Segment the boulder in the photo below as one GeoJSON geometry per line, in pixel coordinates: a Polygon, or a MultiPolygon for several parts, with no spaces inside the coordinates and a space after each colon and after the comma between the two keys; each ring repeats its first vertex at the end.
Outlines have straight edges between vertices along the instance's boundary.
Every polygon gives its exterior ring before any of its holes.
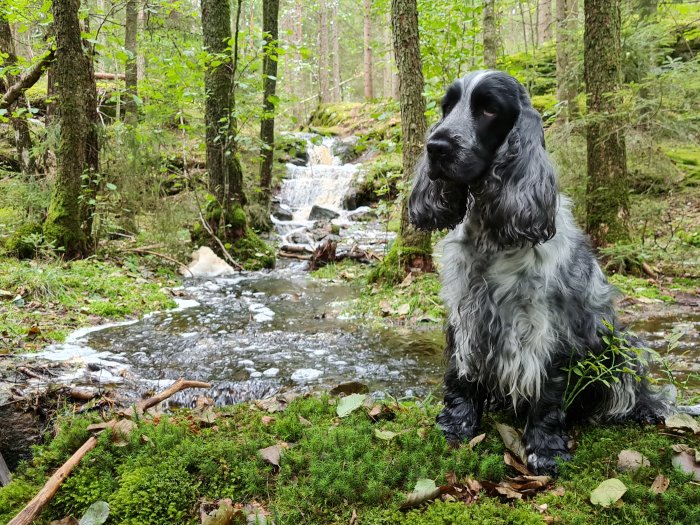
{"type": "Polygon", "coordinates": [[[331,220],[339,217],[339,213],[333,210],[316,205],[314,205],[311,210],[308,219],[311,220],[331,220]]]}
{"type": "Polygon", "coordinates": [[[213,252],[209,247],[204,246],[192,253],[192,261],[187,267],[187,269],[181,269],[180,273],[186,277],[216,277],[235,273],[235,269],[227,263],[213,252]]]}
{"type": "Polygon", "coordinates": [[[271,214],[275,219],[282,221],[289,221],[293,220],[293,213],[288,207],[283,205],[279,203],[272,203],[271,214]]]}
{"type": "Polygon", "coordinates": [[[352,163],[360,156],[356,148],[360,138],[356,136],[348,136],[348,137],[336,139],[332,149],[333,149],[332,153],[340,160],[342,164],[352,163]]]}
{"type": "Polygon", "coordinates": [[[367,206],[361,206],[350,212],[347,214],[348,219],[355,221],[369,221],[377,218],[377,214],[376,210],[367,206]]]}

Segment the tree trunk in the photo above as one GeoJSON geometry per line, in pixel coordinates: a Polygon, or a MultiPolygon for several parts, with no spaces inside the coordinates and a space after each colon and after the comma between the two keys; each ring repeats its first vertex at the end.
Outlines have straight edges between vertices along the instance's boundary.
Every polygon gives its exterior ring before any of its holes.
{"type": "Polygon", "coordinates": [[[373,85],[373,63],[371,37],[371,14],[372,0],[363,0],[364,20],[363,41],[364,85],[364,95],[365,99],[370,100],[374,98],[373,85]]]}
{"type": "Polygon", "coordinates": [[[232,38],[230,9],[228,0],[202,0],[202,25],[204,46],[210,58],[205,71],[205,120],[206,130],[205,137],[209,192],[215,197],[215,202],[210,202],[206,211],[207,218],[214,233],[222,240],[234,240],[245,235],[245,213],[241,217],[242,207],[245,203],[242,185],[242,172],[236,149],[236,123],[234,115],[235,101],[233,94],[233,81],[238,55],[238,32],[242,0],[238,0],[235,26],[234,49],[233,54],[228,46],[232,38]],[[216,57],[216,64],[210,59],[216,57]]]}
{"type": "Polygon", "coordinates": [[[338,0],[333,0],[331,7],[331,31],[332,53],[332,75],[331,98],[335,102],[341,102],[343,98],[342,90],[340,46],[338,8],[338,0]]]}
{"type": "Polygon", "coordinates": [[[60,127],[60,132],[57,150],[57,173],[47,217],[43,229],[46,240],[65,250],[66,257],[80,256],[86,253],[86,238],[81,228],[79,199],[81,188],[81,177],[85,168],[86,144],[90,124],[85,110],[87,98],[86,92],[89,88],[88,72],[85,67],[86,61],[81,42],[81,31],[78,15],[78,0],[54,0],[52,8],[56,41],[55,76],[55,90],[59,103],[56,111],[60,127]]]}
{"type": "MultiPolygon", "coordinates": [[[[400,91],[400,106],[401,114],[403,179],[409,186],[414,177],[418,158],[422,155],[423,143],[427,129],[425,114],[426,105],[423,96],[424,83],[419,43],[418,17],[416,0],[391,0],[392,31],[394,42],[394,51],[398,68],[400,91]]],[[[406,268],[415,266],[427,271],[432,269],[431,235],[427,232],[418,231],[410,224],[408,216],[408,192],[402,200],[400,229],[396,244],[405,254],[401,263],[406,268]]]]}
{"type": "Polygon", "coordinates": [[[260,184],[262,192],[264,206],[268,207],[270,202],[272,189],[272,172],[274,145],[274,117],[276,105],[274,101],[278,66],[278,55],[277,51],[279,43],[278,27],[279,7],[279,0],[263,0],[263,37],[265,44],[263,59],[263,116],[261,120],[260,136],[262,144],[261,151],[260,184]]]}
{"type": "MultiPolygon", "coordinates": [[[[145,7],[146,1],[140,1],[139,5],[137,21],[137,28],[136,35],[141,34],[143,35],[146,28],[147,15],[145,7]]],[[[145,79],[146,69],[146,61],[144,53],[137,53],[136,59],[137,67],[137,85],[145,79]]]]}
{"type": "Polygon", "coordinates": [[[125,83],[126,99],[124,105],[124,118],[127,123],[133,124],[137,121],[138,106],[136,100],[138,93],[137,39],[139,9],[138,4],[138,0],[127,0],[126,5],[125,28],[125,50],[128,56],[125,65],[125,83]]]}
{"type": "Polygon", "coordinates": [[[393,44],[392,46],[391,23],[391,14],[387,13],[383,31],[383,37],[385,50],[384,57],[383,87],[382,92],[384,98],[389,99],[393,97],[393,90],[392,79],[393,75],[392,54],[393,44]]]}
{"type": "Polygon", "coordinates": [[[625,142],[622,123],[619,117],[615,115],[616,97],[621,81],[621,23],[620,0],[585,0],[584,64],[589,122],[587,126],[587,160],[588,174],[587,197],[587,230],[596,246],[603,246],[628,238],[628,192],[625,142]]]}
{"type": "MultiPolygon", "coordinates": [[[[11,117],[11,124],[14,131],[15,146],[17,151],[18,158],[21,171],[26,174],[35,172],[35,163],[31,154],[32,144],[31,137],[27,121],[23,116],[16,118],[11,117]]],[[[2,65],[6,68],[11,67],[17,63],[17,59],[13,36],[10,25],[3,12],[0,10],[0,50],[6,57],[2,65]]],[[[0,81],[0,86],[4,87],[3,92],[7,92],[19,79],[19,77],[11,74],[6,74],[4,82],[0,81]]],[[[19,94],[17,101],[19,107],[26,107],[27,103],[23,94],[19,94]]]]}
{"type": "Polygon", "coordinates": [[[558,119],[560,123],[565,123],[577,116],[578,110],[576,99],[579,83],[576,66],[577,44],[577,25],[578,20],[577,5],[578,0],[556,0],[556,55],[557,99],[560,105],[558,119]]]}
{"type": "Polygon", "coordinates": [[[498,45],[497,30],[495,15],[495,0],[484,0],[483,15],[483,43],[484,63],[486,68],[494,70],[497,66],[498,45]]]}
{"type": "Polygon", "coordinates": [[[328,18],[329,16],[327,2],[324,0],[319,3],[319,65],[318,73],[319,89],[319,99],[320,103],[326,103],[331,101],[330,88],[330,59],[329,32],[329,23],[328,18]]]}
{"type": "Polygon", "coordinates": [[[538,7],[538,35],[541,43],[546,42],[552,39],[553,32],[552,31],[552,0],[539,0],[538,7]]]}

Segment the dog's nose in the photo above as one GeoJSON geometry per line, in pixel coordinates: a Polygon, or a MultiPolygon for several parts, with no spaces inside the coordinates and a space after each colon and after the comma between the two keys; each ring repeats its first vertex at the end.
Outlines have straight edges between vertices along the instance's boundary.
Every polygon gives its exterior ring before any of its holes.
{"type": "Polygon", "coordinates": [[[440,138],[432,138],[428,140],[426,146],[428,155],[432,160],[436,160],[441,158],[447,155],[451,151],[452,147],[451,143],[448,140],[440,138]]]}

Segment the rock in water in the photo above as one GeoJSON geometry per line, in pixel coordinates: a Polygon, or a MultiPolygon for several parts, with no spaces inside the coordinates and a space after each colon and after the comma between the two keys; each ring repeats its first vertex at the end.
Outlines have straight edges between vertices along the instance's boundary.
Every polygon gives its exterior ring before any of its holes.
{"type": "Polygon", "coordinates": [[[289,221],[293,220],[293,215],[291,210],[287,206],[277,203],[273,203],[271,211],[271,214],[275,219],[283,221],[289,221]]]}
{"type": "Polygon", "coordinates": [[[312,206],[309,216],[309,220],[317,220],[322,219],[331,220],[339,217],[339,213],[333,210],[316,205],[312,206]]]}
{"type": "Polygon", "coordinates": [[[187,270],[181,268],[181,274],[187,277],[216,277],[235,273],[235,269],[227,263],[213,252],[209,247],[204,246],[193,252],[192,257],[192,262],[187,266],[187,270]]]}

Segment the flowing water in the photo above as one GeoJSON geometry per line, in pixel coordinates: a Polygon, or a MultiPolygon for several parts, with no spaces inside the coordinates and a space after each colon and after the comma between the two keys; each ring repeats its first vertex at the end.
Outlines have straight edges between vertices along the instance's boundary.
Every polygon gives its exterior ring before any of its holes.
{"type": "MultiPolygon", "coordinates": [[[[439,387],[442,371],[442,329],[434,325],[425,330],[402,328],[367,328],[361,321],[339,317],[342,303],[356,297],[357,291],[348,285],[311,280],[303,269],[305,263],[281,261],[277,270],[267,273],[249,273],[206,281],[187,280],[181,290],[188,299],[176,310],[148,315],[143,319],[96,330],[79,330],[63,344],[52,346],[38,356],[51,360],[76,362],[76,368],[61,380],[82,384],[119,385],[119,392],[133,401],[148,390],[158,390],[179,377],[210,381],[214,386],[207,394],[219,405],[264,397],[286,388],[305,389],[326,388],[348,381],[361,381],[373,391],[384,391],[394,396],[423,395],[439,387]]],[[[357,166],[341,164],[332,154],[333,142],[328,139],[311,147],[309,166],[289,166],[289,176],[284,182],[278,198],[294,214],[291,221],[274,221],[283,243],[296,235],[312,248],[314,222],[308,219],[309,210],[315,203],[340,214],[333,222],[342,229],[339,242],[381,252],[391,237],[377,222],[354,222],[349,213],[340,207],[357,166]]],[[[700,372],[697,356],[700,345],[700,314],[683,318],[665,318],[637,323],[631,327],[681,371],[681,380],[690,372],[700,372]],[[687,333],[673,353],[665,355],[665,337],[679,327],[687,333]]],[[[174,402],[190,406],[202,391],[180,393],[174,402]]]]}

